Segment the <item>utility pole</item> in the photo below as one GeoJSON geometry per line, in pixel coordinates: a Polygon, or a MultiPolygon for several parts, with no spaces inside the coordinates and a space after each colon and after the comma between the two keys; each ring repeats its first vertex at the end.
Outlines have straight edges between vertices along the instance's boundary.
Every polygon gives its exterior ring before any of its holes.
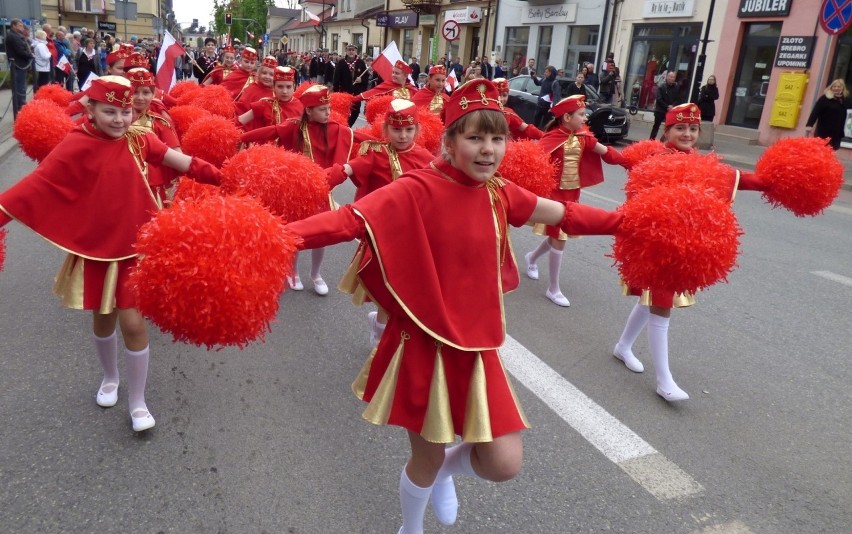
{"type": "Polygon", "coordinates": [[[701,40],[702,44],[702,48],[699,56],[698,56],[690,101],[697,104],[698,99],[705,66],[707,44],[710,42],[709,35],[714,10],[715,0],[711,0],[705,31],[704,38],[701,40]]]}

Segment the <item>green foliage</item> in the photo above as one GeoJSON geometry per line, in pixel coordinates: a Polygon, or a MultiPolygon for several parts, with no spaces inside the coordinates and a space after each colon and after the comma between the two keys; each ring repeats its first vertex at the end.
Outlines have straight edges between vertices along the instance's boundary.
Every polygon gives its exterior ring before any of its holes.
{"type": "Polygon", "coordinates": [[[257,46],[257,38],[262,37],[266,30],[268,7],[275,7],[275,0],[214,0],[214,23],[213,30],[217,36],[230,33],[233,38],[237,38],[245,45],[247,32],[254,34],[252,46],[257,46]],[[231,26],[225,25],[225,14],[229,11],[233,17],[233,22],[231,26]]]}

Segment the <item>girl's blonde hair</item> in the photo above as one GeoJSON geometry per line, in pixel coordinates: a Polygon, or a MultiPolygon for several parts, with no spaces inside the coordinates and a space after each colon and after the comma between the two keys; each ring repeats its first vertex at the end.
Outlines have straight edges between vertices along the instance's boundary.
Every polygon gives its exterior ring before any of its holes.
{"type": "Polygon", "coordinates": [[[841,79],[834,79],[824,91],[825,96],[829,99],[833,99],[834,97],[833,90],[832,92],[831,87],[837,84],[841,86],[842,90],[842,94],[843,98],[847,98],[849,96],[849,92],[845,83],[845,80],[841,79]]]}

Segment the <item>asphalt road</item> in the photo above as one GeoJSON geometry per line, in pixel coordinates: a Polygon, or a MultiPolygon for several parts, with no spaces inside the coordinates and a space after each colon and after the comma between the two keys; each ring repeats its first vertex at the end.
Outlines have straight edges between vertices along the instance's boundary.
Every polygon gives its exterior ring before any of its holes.
{"type": "MultiPolygon", "coordinates": [[[[852,523],[852,435],[850,304],[852,300],[852,193],[847,192],[821,217],[805,220],[768,207],[756,193],[740,192],[734,208],[745,231],[739,265],[728,282],[701,294],[695,307],[673,312],[670,348],[675,379],[693,398],[677,405],[668,405],[654,393],[654,379],[644,335],[635,348],[647,371],[633,375],[610,355],[633,301],[620,296],[608,238],[585,238],[568,244],[561,283],[573,306],[561,310],[545,299],[547,262],[541,261],[542,281],[523,280],[519,289],[505,299],[509,335],[529,351],[517,361],[520,370],[532,369],[531,352],[555,379],[514,383],[533,429],[525,433],[526,465],[516,480],[500,485],[472,479],[458,479],[461,510],[455,527],[442,527],[427,513],[426,532],[467,533],[659,532],[790,533],[845,532],[852,523]],[[557,405],[568,397],[568,412],[557,405]]],[[[148,402],[158,426],[140,435],[131,432],[123,387],[116,408],[102,409],[93,402],[100,376],[87,313],[64,310],[51,293],[52,279],[64,255],[39,237],[12,222],[5,269],[0,280],[0,532],[144,532],[395,533],[400,523],[397,489],[399,471],[407,457],[407,440],[400,429],[375,427],[359,418],[363,407],[349,389],[368,352],[366,312],[336,290],[321,298],[309,291],[284,293],[279,317],[265,341],[243,350],[210,351],[171,342],[168,336],[152,330],[148,402]]],[[[590,204],[612,208],[622,199],[623,171],[607,167],[607,182],[582,197],[590,204]]],[[[339,280],[355,247],[351,243],[328,249],[324,274],[331,287],[339,280]]],[[[0,190],[34,168],[18,153],[1,165],[0,190]]],[[[517,258],[540,242],[525,227],[511,233],[517,258]]],[[[338,200],[352,199],[348,184],[335,192],[338,200]]]]}

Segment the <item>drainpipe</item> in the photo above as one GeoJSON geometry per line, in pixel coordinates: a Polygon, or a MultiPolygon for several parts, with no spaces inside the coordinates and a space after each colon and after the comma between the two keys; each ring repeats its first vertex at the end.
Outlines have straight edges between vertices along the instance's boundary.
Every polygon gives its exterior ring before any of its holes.
{"type": "Polygon", "coordinates": [[[364,53],[368,52],[369,42],[370,29],[369,24],[365,24],[365,19],[361,19],[361,25],[366,28],[366,33],[365,48],[364,53]]]}
{"type": "MultiPolygon", "coordinates": [[[[489,20],[491,17],[491,0],[488,0],[487,5],[487,9],[488,15],[485,19],[485,23],[484,34],[480,41],[480,45],[479,56],[481,57],[487,54],[483,53],[487,50],[487,37],[489,25],[489,20]]],[[[492,48],[493,51],[493,45],[492,48]]]]}
{"type": "Polygon", "coordinates": [[[594,62],[595,68],[595,72],[597,72],[601,65],[600,57],[606,53],[602,49],[604,43],[603,34],[606,29],[609,13],[610,1],[608,0],[604,4],[604,9],[603,18],[599,28],[599,34],[598,45],[596,51],[596,56],[594,62]]]}

